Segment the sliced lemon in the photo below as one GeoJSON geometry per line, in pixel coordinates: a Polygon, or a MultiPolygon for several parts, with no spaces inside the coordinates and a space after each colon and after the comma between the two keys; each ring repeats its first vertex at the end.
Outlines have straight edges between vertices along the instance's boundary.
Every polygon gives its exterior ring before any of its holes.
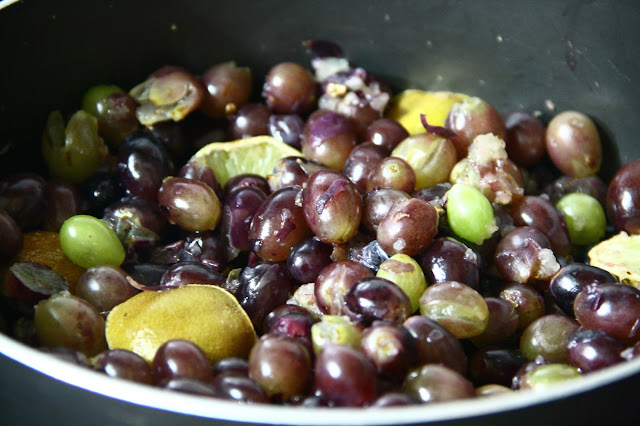
{"type": "Polygon", "coordinates": [[[190,340],[201,348],[212,363],[227,357],[240,357],[246,359],[257,337],[249,317],[232,294],[222,288],[211,285],[190,284],[186,286],[159,292],[148,291],[140,293],[114,308],[107,317],[106,326],[106,338],[110,349],[125,349],[135,352],[151,363],[158,348],[167,341],[174,339],[183,339],[190,340]]]}
{"type": "Polygon", "coordinates": [[[255,174],[265,177],[272,172],[274,165],[282,158],[289,156],[303,156],[301,152],[276,138],[269,136],[257,136],[229,142],[213,142],[203,147],[193,156],[191,160],[203,161],[214,170],[219,183],[223,187],[230,178],[242,174],[255,174]]]}
{"type": "Polygon", "coordinates": [[[598,267],[607,271],[618,278],[622,283],[640,288],[640,264],[637,262],[640,257],[640,235],[629,235],[623,231],[608,239],[602,241],[590,249],[588,253],[591,265],[598,267]]]}
{"type": "Polygon", "coordinates": [[[426,91],[415,89],[409,89],[400,93],[393,98],[387,111],[386,116],[399,122],[410,134],[423,133],[425,129],[421,121],[420,115],[425,114],[430,125],[443,126],[446,118],[452,106],[470,97],[465,94],[447,91],[426,91]]]}

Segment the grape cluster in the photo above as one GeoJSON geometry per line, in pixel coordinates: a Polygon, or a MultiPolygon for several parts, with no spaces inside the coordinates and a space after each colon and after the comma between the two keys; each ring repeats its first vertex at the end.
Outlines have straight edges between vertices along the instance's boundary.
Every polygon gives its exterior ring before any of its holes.
{"type": "Polygon", "coordinates": [[[159,69],[128,93],[113,85],[92,87],[82,101],[82,109],[66,120],[60,111],[52,111],[43,134],[43,151],[49,174],[25,172],[0,179],[0,231],[3,275],[0,325],[2,331],[50,353],[116,377],[183,392],[244,402],[325,406],[396,406],[492,395],[567,380],[639,356],[640,347],[640,289],[589,263],[588,248],[615,233],[640,234],[640,159],[627,163],[608,184],[597,176],[603,156],[597,129],[588,115],[572,111],[558,114],[547,123],[523,110],[500,115],[489,102],[472,96],[454,105],[442,127],[430,125],[423,116],[425,131],[411,135],[396,121],[384,115],[392,90],[377,76],[350,63],[336,44],[316,39],[305,44],[311,50],[313,73],[301,64],[285,62],[274,65],[264,79],[260,99],[252,98],[252,71],[233,62],[218,63],[198,76],[174,65],[159,69]],[[142,291],[166,291],[192,283],[220,286],[235,296],[259,336],[247,359],[227,358],[212,362],[194,342],[178,338],[162,344],[150,364],[135,352],[108,347],[103,333],[110,310],[142,291]],[[213,137],[227,141],[266,134],[300,150],[302,155],[280,158],[269,175],[239,174],[221,186],[212,167],[190,155],[213,137]],[[23,255],[24,234],[46,231],[58,233],[62,251],[85,271],[77,281],[23,255]]]}

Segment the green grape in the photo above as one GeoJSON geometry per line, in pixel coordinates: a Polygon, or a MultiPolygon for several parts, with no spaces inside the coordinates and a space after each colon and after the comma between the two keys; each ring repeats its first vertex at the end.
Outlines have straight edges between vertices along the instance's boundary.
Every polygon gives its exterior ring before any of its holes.
{"type": "Polygon", "coordinates": [[[420,307],[419,299],[427,288],[427,283],[422,269],[418,263],[411,257],[405,254],[395,254],[385,261],[381,263],[376,276],[390,280],[400,287],[407,295],[411,302],[412,312],[416,312],[420,307]]]}
{"type": "Polygon", "coordinates": [[[74,183],[80,183],[97,171],[101,164],[103,159],[108,153],[108,149],[98,133],[97,119],[86,111],[78,110],[70,119],[66,126],[61,111],[53,111],[49,115],[42,141],[42,153],[52,175],[74,183]]]}
{"type": "Polygon", "coordinates": [[[60,243],[65,254],[71,261],[84,268],[89,268],[100,265],[110,265],[117,266],[121,265],[125,258],[125,251],[121,242],[115,233],[105,221],[88,215],[76,215],[66,220],[60,230],[60,243]]]}
{"type": "Polygon", "coordinates": [[[97,117],[98,117],[106,113],[108,106],[105,104],[107,97],[113,94],[125,93],[120,87],[113,85],[97,85],[90,88],[85,94],[82,100],[82,109],[97,117]]]}
{"type": "Polygon", "coordinates": [[[348,345],[359,349],[362,336],[362,331],[356,326],[352,324],[346,316],[328,315],[323,315],[320,321],[314,324],[311,328],[311,335],[314,353],[318,354],[324,346],[329,343],[336,343],[348,345]]]}
{"type": "Polygon", "coordinates": [[[577,245],[587,245],[599,242],[605,236],[606,220],[606,216],[603,207],[597,199],[590,195],[582,193],[571,193],[563,197],[556,203],[556,207],[561,211],[568,229],[571,242],[577,245]]]}
{"type": "Polygon", "coordinates": [[[480,244],[497,230],[497,228],[492,206],[488,199],[477,189],[469,185],[463,184],[454,184],[451,189],[447,192],[446,212],[449,225],[455,234],[464,239],[476,244],[480,244]]]}
{"type": "Polygon", "coordinates": [[[565,382],[565,381],[580,378],[583,376],[577,368],[564,363],[553,363],[549,364],[541,365],[530,372],[525,374],[521,380],[520,389],[528,389],[543,390],[553,385],[565,382]]]}

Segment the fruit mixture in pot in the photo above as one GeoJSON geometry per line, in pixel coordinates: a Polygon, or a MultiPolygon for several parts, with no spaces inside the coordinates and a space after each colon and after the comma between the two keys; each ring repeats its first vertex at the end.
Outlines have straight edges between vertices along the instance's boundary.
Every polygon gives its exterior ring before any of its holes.
{"type": "Polygon", "coordinates": [[[89,88],[75,111],[54,111],[43,120],[42,154],[48,169],[4,176],[0,182],[1,287],[0,331],[42,351],[108,375],[173,390],[242,402],[313,406],[398,406],[495,395],[525,389],[543,389],[640,356],[640,296],[637,258],[640,254],[640,159],[622,166],[608,183],[599,176],[603,155],[598,129],[590,117],[579,111],[554,112],[548,119],[533,111],[497,111],[488,100],[459,92],[409,89],[395,93],[380,77],[349,61],[338,44],[324,40],[305,41],[311,63],[276,62],[258,86],[250,69],[230,60],[196,72],[172,65],[161,68],[127,91],[109,81],[89,88]]]}

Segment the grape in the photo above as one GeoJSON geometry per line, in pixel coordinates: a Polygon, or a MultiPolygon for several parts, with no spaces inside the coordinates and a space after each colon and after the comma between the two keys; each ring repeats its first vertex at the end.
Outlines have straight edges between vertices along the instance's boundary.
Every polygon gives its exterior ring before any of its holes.
{"type": "Polygon", "coordinates": [[[219,397],[219,395],[216,388],[199,380],[188,377],[174,377],[164,382],[163,387],[170,390],[180,392],[202,396],[219,397]]]}
{"type": "Polygon", "coordinates": [[[581,374],[577,368],[563,363],[542,364],[533,370],[528,372],[521,378],[519,389],[526,389],[543,390],[558,383],[562,383],[568,380],[572,380],[581,377],[581,374]]]}
{"type": "MultiPolygon", "coordinates": [[[[369,178],[379,162],[388,157],[389,151],[382,147],[371,142],[364,142],[354,147],[351,151],[342,169],[342,173],[346,175],[362,192],[366,192],[369,178]]],[[[410,190],[414,189],[411,186],[410,190]]]]}
{"type": "Polygon", "coordinates": [[[313,325],[316,321],[311,314],[308,312],[294,312],[284,313],[268,321],[269,315],[265,320],[265,324],[264,329],[266,333],[278,335],[285,335],[293,338],[304,346],[308,350],[309,354],[313,353],[311,329],[313,325]]]}
{"type": "Polygon", "coordinates": [[[319,391],[321,396],[335,406],[365,406],[370,404],[377,398],[376,375],[376,370],[373,364],[358,350],[346,345],[336,344],[327,344],[316,358],[314,372],[314,386],[319,391]]]}
{"type": "Polygon", "coordinates": [[[233,259],[237,257],[240,252],[249,251],[251,247],[249,240],[249,231],[251,226],[251,222],[256,212],[260,207],[266,198],[265,192],[255,187],[249,186],[236,187],[237,188],[229,193],[223,200],[221,211],[221,215],[220,232],[226,243],[226,251],[229,259],[233,259]]]}
{"type": "Polygon", "coordinates": [[[422,200],[415,198],[407,200],[401,200],[395,203],[378,225],[376,237],[380,245],[387,254],[392,255],[400,253],[414,256],[426,249],[436,235],[438,228],[438,214],[435,207],[422,200]]]}
{"type": "Polygon", "coordinates": [[[640,233],[640,195],[639,191],[640,169],[640,160],[634,160],[625,165],[616,172],[608,187],[606,198],[606,207],[608,216],[616,229],[632,234],[636,234],[640,233]]]}
{"type": "Polygon", "coordinates": [[[310,228],[319,240],[328,243],[339,244],[344,243],[353,237],[357,233],[362,213],[362,202],[355,185],[340,173],[329,170],[322,170],[313,174],[308,181],[302,192],[302,205],[304,216],[310,228]]]}
{"type": "Polygon", "coordinates": [[[411,303],[412,313],[419,309],[419,300],[427,287],[427,283],[423,271],[418,263],[411,257],[404,254],[396,254],[381,263],[376,275],[378,277],[387,279],[393,282],[397,285],[406,293],[409,298],[411,303]]]}
{"type": "Polygon", "coordinates": [[[465,184],[455,184],[447,193],[446,212],[449,225],[454,233],[464,239],[477,244],[481,244],[485,240],[491,236],[497,229],[493,210],[489,201],[480,191],[473,187],[465,184]]]}
{"type": "Polygon", "coordinates": [[[452,280],[433,284],[426,289],[419,301],[421,314],[436,321],[458,338],[467,338],[477,336],[484,332],[488,323],[489,311],[484,298],[475,290],[461,283],[452,280]]]}
{"type": "Polygon", "coordinates": [[[445,366],[434,364],[427,364],[410,371],[405,380],[403,386],[403,390],[413,397],[417,398],[423,403],[457,400],[475,397],[475,391],[471,382],[459,373],[445,366]]]}
{"type": "Polygon", "coordinates": [[[270,195],[272,191],[266,178],[256,174],[244,173],[232,177],[225,183],[223,198],[227,198],[231,193],[240,188],[247,186],[263,192],[266,196],[270,195]]]}
{"type": "Polygon", "coordinates": [[[634,287],[616,283],[598,283],[588,285],[577,294],[574,303],[574,311],[576,319],[585,328],[598,329],[607,333],[627,344],[633,344],[640,339],[640,290],[634,287]]]}
{"type": "Polygon", "coordinates": [[[155,379],[161,384],[178,377],[190,378],[205,382],[210,381],[213,377],[213,372],[212,367],[203,350],[191,341],[182,339],[174,339],[166,342],[158,348],[152,362],[152,368],[155,379]]]}
{"type": "Polygon", "coordinates": [[[194,261],[199,262],[217,271],[221,271],[227,262],[226,248],[222,239],[218,234],[210,231],[204,232],[194,232],[187,235],[183,241],[179,251],[177,261],[186,262],[194,261]]]}
{"type": "Polygon", "coordinates": [[[405,192],[391,188],[380,188],[370,192],[364,197],[363,201],[362,224],[370,233],[375,234],[381,221],[387,214],[395,203],[402,200],[408,200],[412,197],[405,192]]]}
{"type": "Polygon", "coordinates": [[[390,152],[401,142],[409,136],[409,134],[405,128],[396,121],[388,118],[382,118],[375,120],[367,127],[365,140],[370,141],[377,145],[384,147],[390,152]]]}
{"type": "Polygon", "coordinates": [[[291,288],[291,280],[287,273],[285,265],[278,263],[271,264],[265,263],[259,263],[254,265],[248,266],[242,270],[239,286],[235,294],[241,305],[249,316],[256,330],[261,330],[262,325],[267,314],[277,307],[285,303],[289,295],[291,288]]]}
{"type": "Polygon", "coordinates": [[[361,349],[365,356],[372,361],[375,365],[379,374],[393,381],[401,381],[407,372],[415,363],[416,357],[415,340],[411,333],[401,324],[390,321],[376,321],[364,331],[361,341],[361,349]]]}
{"type": "Polygon", "coordinates": [[[300,116],[296,114],[272,114],[269,119],[269,134],[274,137],[295,148],[300,149],[303,130],[304,122],[300,116]]]}
{"type": "Polygon", "coordinates": [[[544,299],[541,294],[530,285],[523,283],[507,283],[499,290],[499,297],[511,303],[515,306],[519,321],[518,330],[524,330],[530,324],[545,313],[545,304],[544,299]]]}
{"type": "Polygon", "coordinates": [[[471,342],[476,346],[481,347],[497,344],[505,341],[511,337],[517,330],[520,323],[519,316],[515,305],[505,299],[492,297],[485,297],[485,302],[489,311],[489,319],[485,330],[480,334],[471,338],[471,342]]]}
{"type": "Polygon", "coordinates": [[[230,400],[248,403],[267,403],[270,401],[262,387],[253,380],[248,377],[235,375],[223,375],[215,378],[211,381],[211,385],[217,392],[219,397],[230,400]]]}
{"type": "Polygon", "coordinates": [[[247,138],[260,135],[269,135],[269,129],[268,125],[271,114],[271,112],[266,105],[257,103],[247,103],[241,107],[233,114],[228,116],[229,125],[228,132],[232,140],[247,138]]]}
{"type": "Polygon", "coordinates": [[[139,125],[136,116],[136,105],[135,101],[132,97],[117,86],[111,85],[97,85],[88,89],[82,100],[82,109],[96,117],[98,125],[98,132],[104,139],[110,147],[117,148],[124,139],[127,134],[137,129],[139,125]]]}
{"type": "Polygon", "coordinates": [[[125,251],[118,237],[105,221],[86,215],[76,215],[66,220],[63,224],[60,231],[60,243],[67,257],[82,268],[90,268],[94,266],[108,264],[106,265],[120,266],[125,258],[125,251]]]}
{"type": "Polygon", "coordinates": [[[310,72],[299,64],[291,62],[284,62],[276,65],[270,69],[265,78],[262,94],[266,102],[270,109],[279,114],[303,114],[307,113],[315,106],[316,100],[316,84],[314,79],[310,72]]]}
{"type": "Polygon", "coordinates": [[[462,374],[466,374],[468,365],[467,358],[461,343],[455,336],[444,327],[431,319],[421,315],[413,315],[405,320],[403,324],[415,339],[417,352],[417,365],[436,364],[442,364],[462,374]]]}
{"type": "Polygon", "coordinates": [[[510,159],[520,166],[526,167],[531,166],[538,162],[545,154],[545,128],[542,122],[537,118],[525,112],[511,112],[504,118],[506,129],[505,138],[507,152],[510,159]]]}
{"type": "Polygon", "coordinates": [[[455,133],[456,137],[452,138],[456,148],[457,154],[459,159],[466,157],[468,149],[476,136],[491,133],[503,139],[505,138],[506,132],[505,124],[502,118],[495,108],[485,100],[475,97],[469,97],[452,106],[445,121],[444,126],[455,133]]]}
{"type": "Polygon", "coordinates": [[[124,190],[121,186],[119,177],[116,173],[110,172],[98,172],[84,182],[83,186],[84,190],[83,193],[85,201],[89,204],[87,213],[99,217],[103,216],[105,208],[115,203],[125,196],[124,190]]]}
{"type": "Polygon", "coordinates": [[[580,369],[583,373],[587,373],[599,370],[624,361],[621,353],[626,349],[622,342],[603,331],[590,329],[579,329],[569,337],[567,346],[568,354],[568,363],[580,369]]]}
{"type": "Polygon", "coordinates": [[[234,61],[229,61],[214,65],[206,70],[200,77],[201,82],[204,87],[204,95],[200,108],[207,115],[213,118],[221,118],[234,112],[248,102],[251,94],[252,84],[252,75],[251,70],[247,67],[238,67],[234,61]]]}
{"type": "Polygon", "coordinates": [[[578,245],[586,245],[596,243],[604,237],[606,225],[606,218],[604,210],[599,201],[588,194],[574,193],[563,197],[557,202],[556,206],[562,213],[567,226],[570,238],[572,243],[578,245]]]}
{"type": "Polygon", "coordinates": [[[42,142],[42,154],[52,175],[74,183],[81,182],[97,171],[108,152],[108,148],[98,133],[98,124],[97,119],[86,111],[80,110],[73,114],[66,124],[60,111],[52,111],[48,118],[42,142]]]}
{"type": "Polygon", "coordinates": [[[36,228],[41,223],[44,218],[46,210],[46,182],[40,175],[33,173],[20,173],[6,177],[0,181],[0,208],[13,218],[18,225],[25,231],[36,228]]]}
{"type": "Polygon", "coordinates": [[[598,283],[612,283],[617,281],[615,277],[609,272],[595,266],[579,263],[573,263],[562,267],[551,279],[549,286],[550,292],[555,303],[568,315],[573,316],[574,312],[574,300],[578,293],[589,284],[598,283]]]}
{"type": "Polygon", "coordinates": [[[354,284],[347,292],[344,298],[345,302],[346,314],[353,319],[366,324],[370,324],[376,320],[389,320],[401,323],[412,314],[411,303],[406,293],[393,282],[383,278],[375,277],[365,277],[354,284]]]}
{"type": "Polygon", "coordinates": [[[455,147],[449,139],[430,133],[425,132],[412,135],[406,138],[395,147],[391,153],[391,156],[400,158],[406,161],[412,168],[416,176],[416,183],[414,189],[418,190],[430,186],[449,181],[450,174],[457,161],[457,156],[455,147]]]}
{"type": "Polygon", "coordinates": [[[526,226],[516,228],[505,235],[499,242],[496,248],[494,259],[495,263],[503,278],[510,281],[526,283],[538,280],[548,280],[561,268],[554,255],[548,238],[541,232],[534,228],[526,226]]]}
{"type": "Polygon", "coordinates": [[[371,172],[367,181],[367,191],[369,192],[376,188],[394,188],[408,193],[412,191],[415,185],[416,178],[413,169],[407,162],[400,158],[394,157],[388,157],[381,160],[371,172]]]}
{"type": "Polygon", "coordinates": [[[114,231],[122,243],[126,248],[130,255],[134,252],[144,252],[154,247],[164,236],[167,225],[167,221],[158,204],[144,197],[135,196],[133,197],[125,197],[105,208],[103,218],[114,231]]]}
{"type": "Polygon", "coordinates": [[[118,267],[109,265],[99,265],[88,269],[78,280],[75,287],[75,295],[85,300],[93,305],[101,312],[107,312],[117,305],[127,300],[137,294],[138,290],[131,286],[126,279],[127,273],[122,269],[118,267]]]}
{"type": "Polygon", "coordinates": [[[153,73],[143,82],[131,89],[129,93],[139,104],[136,111],[136,115],[141,124],[148,126],[160,122],[170,120],[179,121],[200,107],[204,96],[204,90],[200,82],[194,75],[182,68],[174,66],[164,66],[153,73]]]}
{"type": "Polygon", "coordinates": [[[233,357],[228,357],[222,359],[214,364],[213,369],[214,376],[218,377],[227,375],[248,376],[248,360],[243,358],[233,357]]]}
{"type": "Polygon", "coordinates": [[[95,369],[103,372],[109,376],[130,380],[151,385],[155,383],[155,379],[150,366],[141,356],[131,351],[123,349],[111,349],[101,353],[93,359],[92,364],[95,369]]]}
{"type": "Polygon", "coordinates": [[[351,287],[362,278],[371,277],[374,275],[370,269],[359,263],[352,260],[344,260],[331,263],[321,270],[315,282],[314,291],[316,302],[321,311],[327,314],[335,315],[339,315],[343,314],[345,296],[351,287]]]}
{"type": "Polygon", "coordinates": [[[602,148],[597,127],[587,115],[576,111],[565,111],[554,116],[547,126],[546,135],[546,150],[554,165],[566,176],[580,178],[594,175],[599,171],[602,159],[602,148]]]}
{"type": "Polygon", "coordinates": [[[360,349],[363,331],[359,325],[352,323],[346,315],[333,315],[327,314],[321,316],[320,321],[312,325],[311,330],[312,345],[314,353],[317,354],[327,345],[332,343],[352,346],[354,349],[360,349]]]}
{"type": "Polygon", "coordinates": [[[168,154],[162,144],[146,130],[141,130],[129,134],[123,143],[119,146],[117,154],[117,167],[123,188],[128,196],[141,196],[155,201],[163,178],[171,174],[173,167],[168,154]]]}
{"type": "Polygon", "coordinates": [[[0,209],[0,235],[2,235],[2,244],[0,244],[0,253],[7,258],[11,258],[19,252],[23,244],[23,235],[22,230],[16,221],[4,210],[0,209]]]}
{"type": "Polygon", "coordinates": [[[315,282],[323,268],[332,263],[331,256],[333,252],[333,247],[320,241],[314,237],[310,237],[301,241],[293,247],[287,259],[287,265],[288,271],[292,278],[301,283],[308,283],[315,282]]]}
{"type": "Polygon", "coordinates": [[[306,348],[293,338],[285,335],[266,334],[254,344],[249,357],[249,376],[259,384],[270,398],[280,401],[286,401],[305,395],[312,381],[312,365],[311,358],[306,348]]]}
{"type": "Polygon", "coordinates": [[[469,375],[472,381],[476,386],[480,386],[490,384],[497,384],[510,388],[513,377],[520,368],[527,362],[527,358],[518,349],[505,349],[492,347],[488,347],[479,350],[471,357],[469,365],[469,375]]]}
{"type": "Polygon", "coordinates": [[[212,268],[202,263],[193,261],[181,261],[170,266],[162,276],[159,284],[164,288],[178,287],[189,284],[206,284],[223,286],[225,280],[222,275],[212,268]]]}
{"type": "Polygon", "coordinates": [[[553,248],[554,253],[559,256],[563,256],[568,254],[571,247],[570,235],[565,222],[559,210],[548,200],[541,196],[526,196],[512,204],[509,208],[509,212],[515,226],[530,226],[542,232],[549,240],[553,248]]]}
{"type": "Polygon", "coordinates": [[[205,231],[215,229],[219,221],[221,212],[220,201],[212,188],[205,183],[198,180],[179,177],[169,177],[162,182],[157,195],[158,202],[168,220],[172,223],[187,231],[205,231]]]}
{"type": "Polygon", "coordinates": [[[37,305],[35,309],[34,324],[40,345],[52,347],[60,346],[81,352],[88,356],[95,356],[106,349],[105,333],[105,322],[98,310],[87,302],[66,292],[62,292],[54,295],[37,305]]]}
{"type": "Polygon", "coordinates": [[[579,328],[579,324],[573,319],[565,315],[553,314],[549,314],[541,317],[533,321],[524,331],[520,339],[520,350],[529,360],[533,360],[540,356],[551,362],[566,363],[568,359],[567,344],[569,340],[569,336],[579,328]]]}
{"type": "Polygon", "coordinates": [[[352,123],[346,118],[334,112],[328,111],[315,119],[309,127],[304,137],[301,142],[301,150],[305,157],[322,164],[329,168],[337,171],[342,170],[352,150],[357,145],[357,138],[356,131],[352,123]]]}
{"type": "Polygon", "coordinates": [[[303,187],[311,175],[317,171],[327,169],[327,167],[316,162],[302,157],[296,157],[291,156],[283,158],[276,163],[272,172],[267,176],[269,188],[274,192],[284,187],[295,186],[303,187]]]}
{"type": "Polygon", "coordinates": [[[272,193],[260,206],[255,212],[248,233],[249,244],[255,254],[266,261],[278,262],[287,260],[293,246],[312,235],[304,215],[302,209],[297,203],[300,193],[300,187],[287,187],[272,193]]]}
{"type": "Polygon", "coordinates": [[[82,213],[81,201],[79,192],[75,185],[64,182],[57,179],[51,179],[47,184],[47,206],[45,216],[41,225],[43,229],[55,232],[58,232],[65,220],[72,216],[82,213]]]}
{"type": "Polygon", "coordinates": [[[185,178],[198,180],[205,183],[211,187],[219,198],[222,198],[222,189],[212,168],[202,161],[194,160],[192,159],[185,163],[186,164],[179,169],[177,176],[185,178]]]}
{"type": "Polygon", "coordinates": [[[441,237],[435,239],[423,253],[419,256],[419,261],[426,278],[429,283],[433,283],[449,281],[455,281],[460,282],[478,291],[480,273],[478,256],[473,250],[462,243],[450,237],[441,237]]]}

